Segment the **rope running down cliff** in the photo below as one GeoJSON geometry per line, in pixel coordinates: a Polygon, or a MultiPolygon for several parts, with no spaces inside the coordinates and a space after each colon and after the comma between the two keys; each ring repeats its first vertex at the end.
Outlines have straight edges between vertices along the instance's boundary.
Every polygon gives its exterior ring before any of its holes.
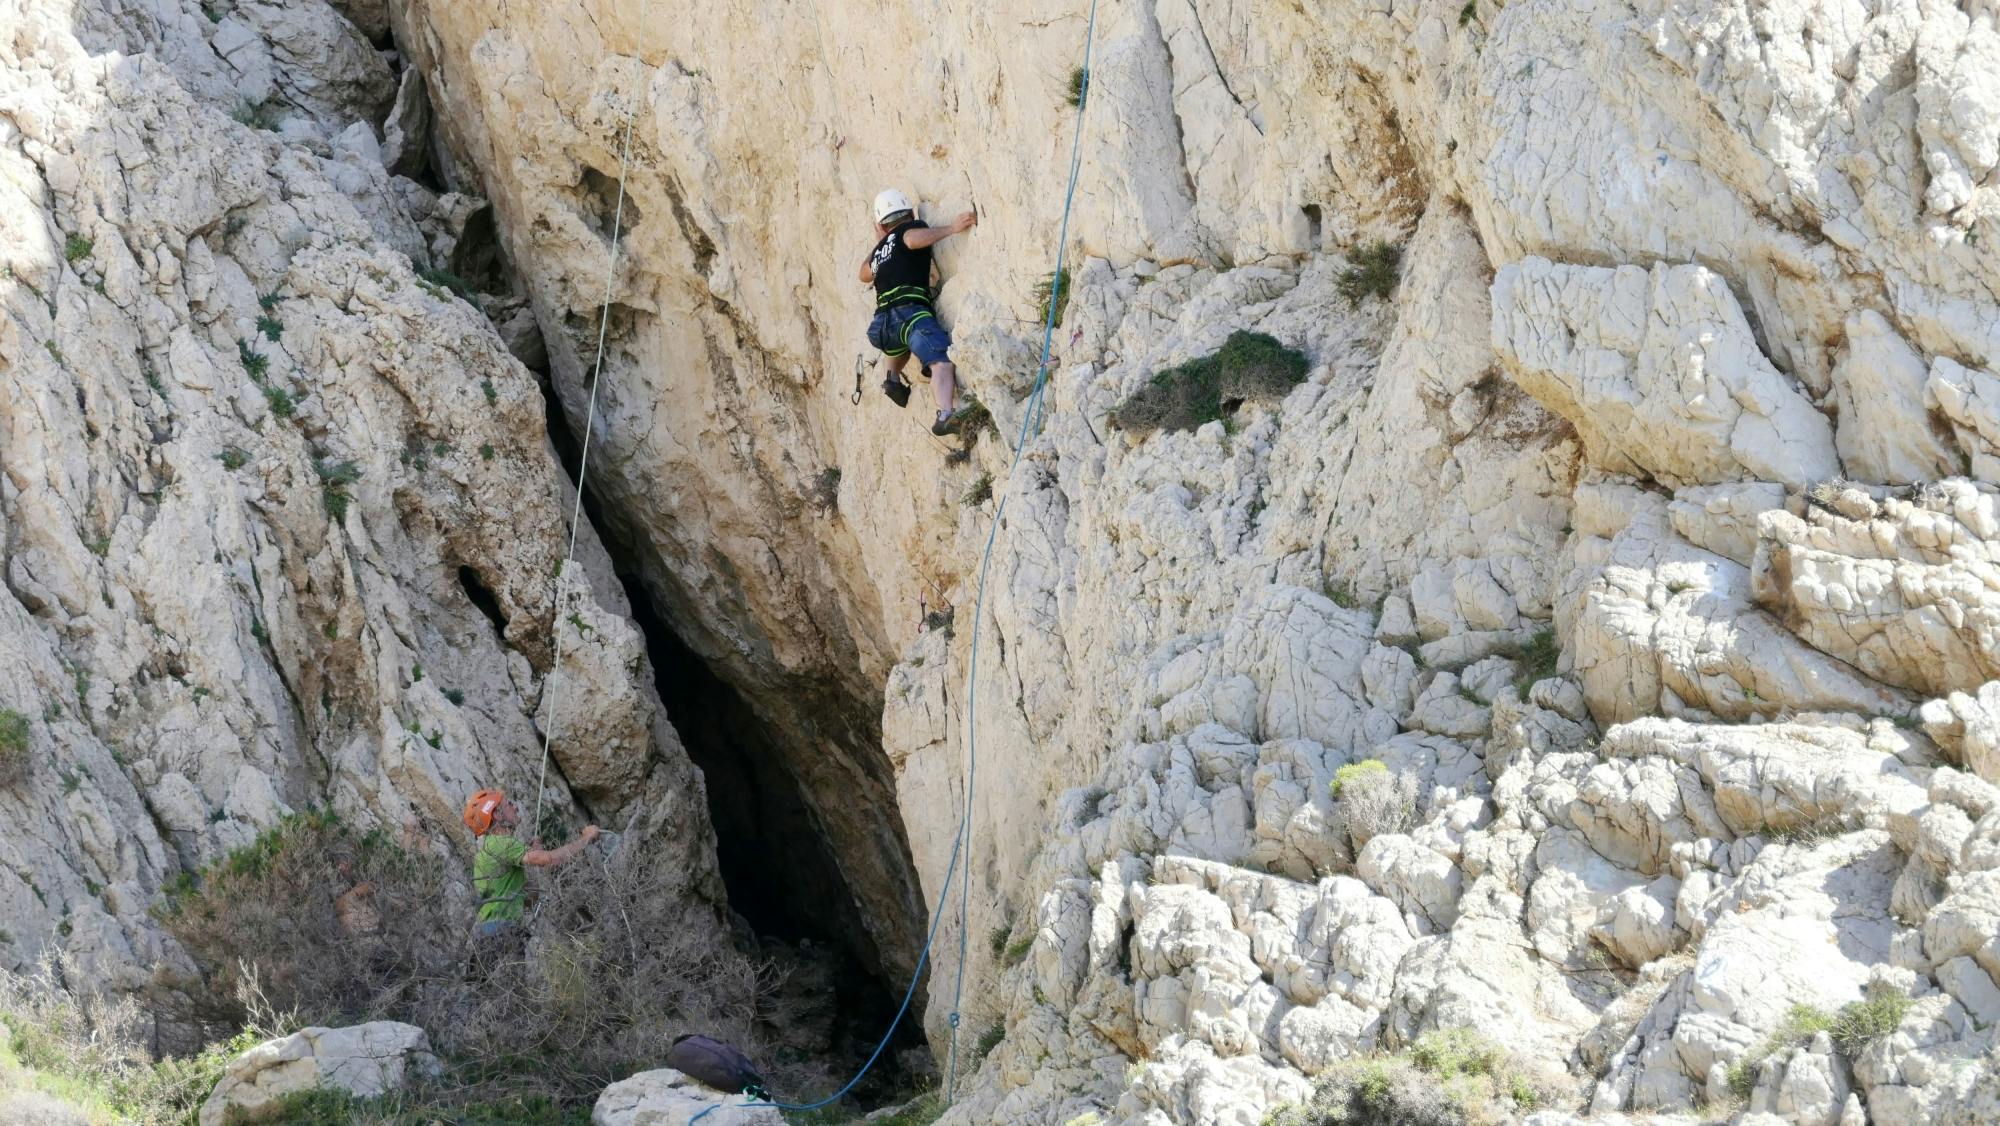
{"type": "MultiPolygon", "coordinates": [[[[547,691],[550,700],[536,789],[535,813],[530,831],[539,832],[545,791],[546,776],[561,697],[563,646],[561,623],[563,585],[574,561],[578,535],[583,519],[582,507],[594,427],[598,392],[608,336],[608,328],[619,255],[628,166],[636,112],[640,100],[648,100],[644,86],[628,103],[619,151],[618,187],[610,238],[596,352],[591,369],[586,424],[582,439],[566,553],[557,575],[551,625],[555,649],[547,691]]],[[[637,60],[644,69],[645,36],[651,0],[642,0],[639,15],[639,36],[637,60]]]]}
{"type": "Polygon", "coordinates": [[[1032,433],[1039,433],[1057,315],[1062,306],[1069,226],[1081,162],[1081,137],[1084,114],[1088,105],[1097,0],[1092,0],[1088,19],[1068,177],[1041,350],[1034,383],[1023,407],[1021,427],[982,555],[974,611],[966,689],[967,752],[966,756],[965,813],[961,823],[960,840],[954,847],[954,860],[961,858],[965,869],[959,890],[959,957],[949,1018],[951,1030],[947,1085],[947,1104],[955,1101],[959,1051],[958,1036],[969,939],[969,899],[972,871],[972,831],[977,760],[976,731],[979,640],[991,558],[998,531],[1002,528],[1014,479],[1032,433]]]}

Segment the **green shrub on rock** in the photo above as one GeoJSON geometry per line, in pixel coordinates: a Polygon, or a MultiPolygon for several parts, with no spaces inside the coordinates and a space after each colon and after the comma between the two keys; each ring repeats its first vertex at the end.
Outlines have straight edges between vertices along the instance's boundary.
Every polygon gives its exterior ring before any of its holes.
{"type": "Polygon", "coordinates": [[[0,709],[0,786],[11,786],[26,780],[32,773],[29,721],[24,715],[9,709],[0,709]]]}
{"type": "Polygon", "coordinates": [[[1224,417],[1243,403],[1280,398],[1305,378],[1309,365],[1304,355],[1264,333],[1240,331],[1232,334],[1218,352],[1159,372],[1111,413],[1111,421],[1120,428],[1143,436],[1158,430],[1191,430],[1224,417]]]}

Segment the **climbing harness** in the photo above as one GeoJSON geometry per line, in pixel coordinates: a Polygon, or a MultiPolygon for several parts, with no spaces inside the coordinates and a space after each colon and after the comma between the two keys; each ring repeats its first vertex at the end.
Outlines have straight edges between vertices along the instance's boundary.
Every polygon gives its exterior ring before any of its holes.
{"type": "MultiPolygon", "coordinates": [[[[645,93],[643,89],[628,103],[619,155],[618,187],[610,236],[599,332],[590,378],[587,415],[575,485],[575,493],[565,557],[557,573],[552,619],[555,649],[547,690],[550,700],[536,790],[535,817],[529,828],[532,833],[540,830],[548,762],[559,713],[563,651],[561,624],[563,582],[574,562],[595,421],[598,391],[601,381],[620,244],[630,150],[638,102],[645,93]]],[[[650,0],[640,0],[638,58],[643,61],[650,0]]]]}

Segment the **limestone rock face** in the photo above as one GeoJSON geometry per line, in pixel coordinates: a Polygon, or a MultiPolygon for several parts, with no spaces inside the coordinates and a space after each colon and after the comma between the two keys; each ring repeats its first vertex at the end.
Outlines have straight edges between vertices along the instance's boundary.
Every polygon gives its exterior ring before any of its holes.
{"type": "Polygon", "coordinates": [[[373,130],[394,88],[387,61],[342,15],[322,3],[217,5],[169,4],[139,21],[113,3],[31,0],[11,6],[0,68],[0,369],[0,706],[26,721],[25,772],[0,791],[0,966],[18,969],[63,946],[100,985],[128,990],[184,960],[147,914],[166,880],[242,846],[288,811],[328,805],[359,826],[413,827],[420,844],[470,864],[458,811],[473,788],[498,784],[532,806],[543,730],[555,730],[547,803],[559,815],[619,821],[644,807],[649,847],[683,854],[681,896],[714,902],[722,897],[697,777],[655,697],[646,651],[607,559],[588,527],[559,589],[571,488],[548,445],[535,377],[513,359],[476,304],[420,277],[444,221],[435,193],[384,168],[373,130]],[[589,625],[586,639],[567,633],[561,673],[555,671],[556,622],[589,625]]]}
{"type": "Polygon", "coordinates": [[[1831,427],[1797,383],[1778,372],[1758,349],[1739,306],[1724,280],[1702,266],[1604,269],[1561,265],[1532,256],[1500,270],[1494,284],[1494,349],[1517,384],[1576,426],[1592,464],[1614,471],[1652,477],[1668,484],[1711,484],[1735,479],[1776,480],[1801,487],[1839,472],[1831,427]]]}
{"type": "Polygon", "coordinates": [[[1746,1114],[1799,1122],[1981,1121],[1993,1117],[2000,957],[2000,484],[2000,38],[1991,4],[1844,6],[1807,0],[1105,5],[1096,26],[1063,308],[1044,396],[1031,411],[1082,27],[1075,5],[722,3],[664,9],[600,0],[243,4],[124,20],[99,0],[24,0],[1,82],[1,512],[6,520],[0,704],[30,719],[34,773],[6,792],[28,834],[0,837],[0,912],[16,959],[61,938],[116,970],[165,956],[143,913],[161,880],[314,799],[390,823],[414,811],[441,843],[458,794],[529,765],[536,726],[556,729],[562,800],[645,812],[656,846],[689,856],[686,896],[719,898],[699,783],[651,694],[646,651],[600,550],[555,582],[567,494],[526,362],[546,363],[559,414],[593,441],[592,497],[658,615],[765,720],[885,965],[907,967],[940,912],[923,1031],[964,1065],[950,1122],[1255,1123],[1343,1061],[1465,1026],[1502,1042],[1569,1115],[1682,1114],[1750,1089],[1746,1114]],[[941,246],[939,311],[992,426],[945,446],[879,396],[863,343],[867,199],[894,183],[933,221],[976,205],[980,227],[941,246]],[[1128,396],[1247,330],[1303,355],[1303,380],[1149,435],[1109,425],[1128,396]],[[521,291],[485,316],[416,269],[504,262],[521,291]],[[1905,1002],[1866,1037],[1796,1035],[1795,1005],[1833,1015],[1888,991],[1905,1002]]]}
{"type": "Polygon", "coordinates": [[[387,1020],[335,1029],[315,1027],[257,1045],[230,1062],[215,1090],[203,1105],[199,1115],[200,1126],[223,1126],[227,1123],[266,1121],[280,1116],[285,1096],[321,1087],[342,1090],[364,1100],[396,1091],[408,1080],[439,1068],[423,1029],[387,1020]]]}

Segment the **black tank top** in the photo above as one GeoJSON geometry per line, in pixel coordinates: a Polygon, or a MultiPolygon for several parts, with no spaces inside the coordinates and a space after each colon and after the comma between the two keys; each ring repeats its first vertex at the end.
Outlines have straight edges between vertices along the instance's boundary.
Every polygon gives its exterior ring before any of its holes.
{"type": "Polygon", "coordinates": [[[932,298],[929,284],[934,253],[930,247],[918,249],[908,247],[904,241],[905,232],[915,229],[924,229],[927,225],[919,220],[912,219],[900,225],[879,241],[871,255],[878,311],[907,303],[930,305],[932,298]]]}

